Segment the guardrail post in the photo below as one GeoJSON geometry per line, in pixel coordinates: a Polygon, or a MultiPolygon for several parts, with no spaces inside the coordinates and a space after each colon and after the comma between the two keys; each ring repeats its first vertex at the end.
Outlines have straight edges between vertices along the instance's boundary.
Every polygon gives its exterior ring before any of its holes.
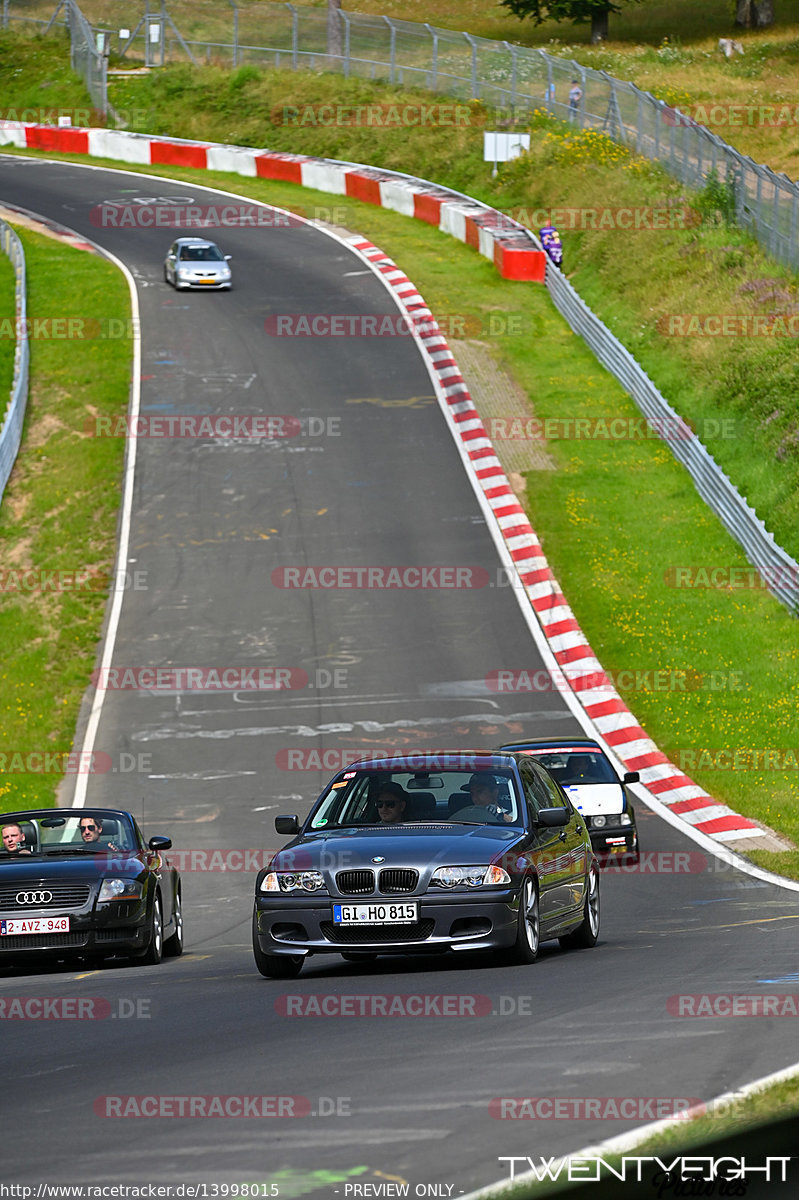
{"type": "Polygon", "coordinates": [[[343,10],[339,10],[345,25],[345,33],[344,60],[342,66],[343,74],[348,78],[350,74],[351,25],[351,16],[343,10]]]}
{"type": "Polygon", "coordinates": [[[382,18],[388,24],[390,31],[390,82],[393,84],[395,80],[396,53],[396,28],[392,20],[387,15],[382,18]]]}
{"type": "Polygon", "coordinates": [[[437,87],[437,72],[438,50],[438,36],[436,30],[426,22],[425,27],[430,34],[432,39],[432,62],[431,66],[432,70],[430,88],[435,91],[437,87]]]}
{"type": "Polygon", "coordinates": [[[294,4],[290,3],[286,3],[286,7],[290,9],[292,16],[292,68],[295,72],[298,68],[298,15],[294,4]]]}
{"type": "Polygon", "coordinates": [[[479,99],[479,87],[477,77],[477,50],[476,43],[472,35],[465,32],[463,34],[471,48],[471,77],[472,99],[479,99]]]}

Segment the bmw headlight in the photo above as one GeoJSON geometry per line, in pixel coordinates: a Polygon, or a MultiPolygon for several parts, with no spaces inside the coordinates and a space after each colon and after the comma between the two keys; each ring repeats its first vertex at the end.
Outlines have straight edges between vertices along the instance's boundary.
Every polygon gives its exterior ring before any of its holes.
{"type": "Polygon", "coordinates": [[[134,879],[110,877],[103,880],[98,897],[98,903],[120,900],[135,899],[141,899],[143,895],[143,884],[139,881],[134,879]]]}
{"type": "Polygon", "coordinates": [[[503,868],[496,866],[481,866],[450,866],[440,867],[435,870],[431,878],[431,885],[449,889],[461,886],[472,888],[507,884],[511,882],[508,872],[503,868]]]}
{"type": "Polygon", "coordinates": [[[288,873],[270,872],[265,875],[260,886],[261,891],[270,893],[303,891],[311,893],[321,891],[325,887],[324,877],[320,871],[305,871],[288,873]]]}
{"type": "Polygon", "coordinates": [[[632,821],[630,815],[626,813],[607,815],[596,815],[591,817],[591,827],[595,829],[602,829],[608,826],[632,826],[632,821]]]}

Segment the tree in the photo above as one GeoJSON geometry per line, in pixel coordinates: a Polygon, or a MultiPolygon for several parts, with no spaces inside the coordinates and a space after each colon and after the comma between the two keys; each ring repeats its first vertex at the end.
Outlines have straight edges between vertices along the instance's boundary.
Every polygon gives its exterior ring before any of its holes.
{"type": "Polygon", "coordinates": [[[591,40],[596,43],[608,37],[608,14],[621,12],[621,6],[608,0],[500,0],[501,5],[509,9],[512,14],[522,19],[530,17],[539,25],[547,20],[559,21],[570,20],[576,24],[591,21],[591,40]]]}
{"type": "Polygon", "coordinates": [[[735,24],[745,28],[757,28],[771,25],[774,21],[773,0],[737,0],[735,24]]]}

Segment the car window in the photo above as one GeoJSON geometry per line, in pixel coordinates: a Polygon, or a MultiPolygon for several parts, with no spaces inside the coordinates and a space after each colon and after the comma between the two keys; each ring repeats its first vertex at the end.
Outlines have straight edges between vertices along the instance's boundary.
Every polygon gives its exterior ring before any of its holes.
{"type": "Polygon", "coordinates": [[[532,766],[529,762],[525,762],[520,765],[520,771],[525,797],[528,806],[534,819],[541,807],[549,807],[549,796],[537,774],[533,771],[532,766]]]}
{"type": "Polygon", "coordinates": [[[333,782],[312,814],[309,828],[316,830],[374,825],[451,824],[523,824],[522,811],[511,771],[504,770],[478,772],[443,770],[432,773],[421,771],[349,771],[333,782]],[[378,804],[379,797],[385,801],[382,807],[378,804]]]}
{"type": "Polygon", "coordinates": [[[530,764],[532,770],[545,794],[546,800],[542,807],[562,807],[567,804],[567,799],[554,780],[549,776],[545,770],[538,770],[537,764],[530,764]]]}

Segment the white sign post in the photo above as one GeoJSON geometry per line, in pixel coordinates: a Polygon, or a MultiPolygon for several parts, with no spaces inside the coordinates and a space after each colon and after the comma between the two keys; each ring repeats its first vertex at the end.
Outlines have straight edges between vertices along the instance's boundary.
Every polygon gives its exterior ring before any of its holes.
{"type": "Polygon", "coordinates": [[[497,177],[497,163],[508,161],[518,156],[524,151],[529,149],[530,137],[528,133],[484,132],[484,161],[493,163],[492,177],[497,177]]]}

